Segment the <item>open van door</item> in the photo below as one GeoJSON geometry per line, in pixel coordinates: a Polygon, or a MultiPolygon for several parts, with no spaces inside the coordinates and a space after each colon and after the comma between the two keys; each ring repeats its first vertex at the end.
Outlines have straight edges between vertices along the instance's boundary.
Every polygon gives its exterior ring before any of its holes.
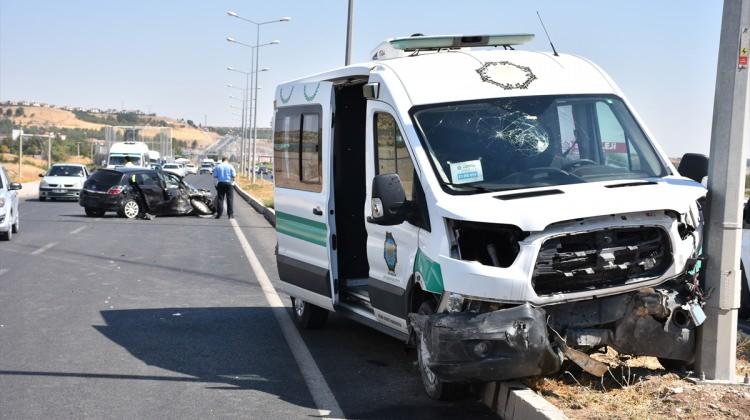
{"type": "Polygon", "coordinates": [[[278,242],[277,261],[279,276],[283,287],[291,296],[320,307],[332,310],[338,299],[335,284],[335,252],[332,248],[333,224],[331,186],[333,87],[331,82],[283,84],[277,88],[274,124],[274,165],[276,226],[278,242]]]}

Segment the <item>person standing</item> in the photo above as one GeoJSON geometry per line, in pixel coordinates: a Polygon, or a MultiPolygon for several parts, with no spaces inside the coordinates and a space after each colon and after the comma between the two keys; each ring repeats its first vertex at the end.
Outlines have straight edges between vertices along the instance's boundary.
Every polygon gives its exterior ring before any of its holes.
{"type": "Polygon", "coordinates": [[[214,168],[213,175],[217,182],[216,186],[217,192],[217,212],[215,218],[218,219],[222,216],[224,207],[224,199],[226,198],[227,215],[229,219],[233,219],[233,185],[236,175],[234,167],[228,163],[226,157],[222,157],[221,163],[214,168]]]}

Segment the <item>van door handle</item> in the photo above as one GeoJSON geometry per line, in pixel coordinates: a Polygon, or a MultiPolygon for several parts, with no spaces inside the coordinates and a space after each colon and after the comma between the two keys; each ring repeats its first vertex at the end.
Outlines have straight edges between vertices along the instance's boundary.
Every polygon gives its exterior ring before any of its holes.
{"type": "Polygon", "coordinates": [[[314,207],[312,211],[314,215],[321,216],[323,215],[323,212],[320,207],[316,207],[315,209],[314,207]]]}

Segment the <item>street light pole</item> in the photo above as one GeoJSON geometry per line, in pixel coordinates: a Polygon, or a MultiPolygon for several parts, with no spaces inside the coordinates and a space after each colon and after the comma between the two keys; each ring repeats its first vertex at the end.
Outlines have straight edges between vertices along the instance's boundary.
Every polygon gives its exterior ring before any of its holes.
{"type": "Polygon", "coordinates": [[[750,0],[725,0],[721,28],[710,152],[708,183],[707,223],[705,229],[704,251],[707,256],[705,275],[706,290],[714,289],[705,305],[706,320],[698,332],[697,370],[710,380],[733,381],[735,377],[737,325],[737,312],[740,302],[740,252],[742,225],[742,200],[744,196],[746,147],[748,135],[747,99],[748,95],[748,58],[750,54],[750,0]]]}
{"type": "Polygon", "coordinates": [[[354,0],[348,0],[348,12],[347,23],[346,42],[345,61],[345,65],[349,65],[351,62],[351,52],[352,40],[353,20],[353,16],[354,0]]]}
{"type": "Polygon", "coordinates": [[[252,141],[252,149],[251,162],[248,169],[252,172],[252,183],[255,183],[256,179],[255,169],[256,159],[257,127],[257,113],[258,85],[259,49],[262,46],[281,43],[277,41],[265,44],[260,44],[260,26],[273,23],[290,21],[291,17],[284,17],[274,20],[262,22],[257,22],[243,17],[232,11],[226,13],[231,17],[237,18],[252,24],[256,25],[256,44],[252,46],[239,42],[231,38],[227,38],[231,42],[235,42],[242,45],[255,48],[255,57],[254,64],[255,70],[254,83],[254,94],[251,102],[253,111],[252,124],[252,130],[253,134],[252,141]]]}

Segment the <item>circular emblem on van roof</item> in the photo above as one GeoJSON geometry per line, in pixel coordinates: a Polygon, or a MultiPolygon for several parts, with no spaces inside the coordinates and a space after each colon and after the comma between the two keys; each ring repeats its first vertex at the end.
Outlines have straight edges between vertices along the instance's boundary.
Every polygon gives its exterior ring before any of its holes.
{"type": "Polygon", "coordinates": [[[515,89],[527,89],[531,82],[537,79],[529,67],[519,65],[506,61],[499,62],[487,62],[476,70],[484,82],[490,83],[500,87],[506,90],[515,89]]]}

